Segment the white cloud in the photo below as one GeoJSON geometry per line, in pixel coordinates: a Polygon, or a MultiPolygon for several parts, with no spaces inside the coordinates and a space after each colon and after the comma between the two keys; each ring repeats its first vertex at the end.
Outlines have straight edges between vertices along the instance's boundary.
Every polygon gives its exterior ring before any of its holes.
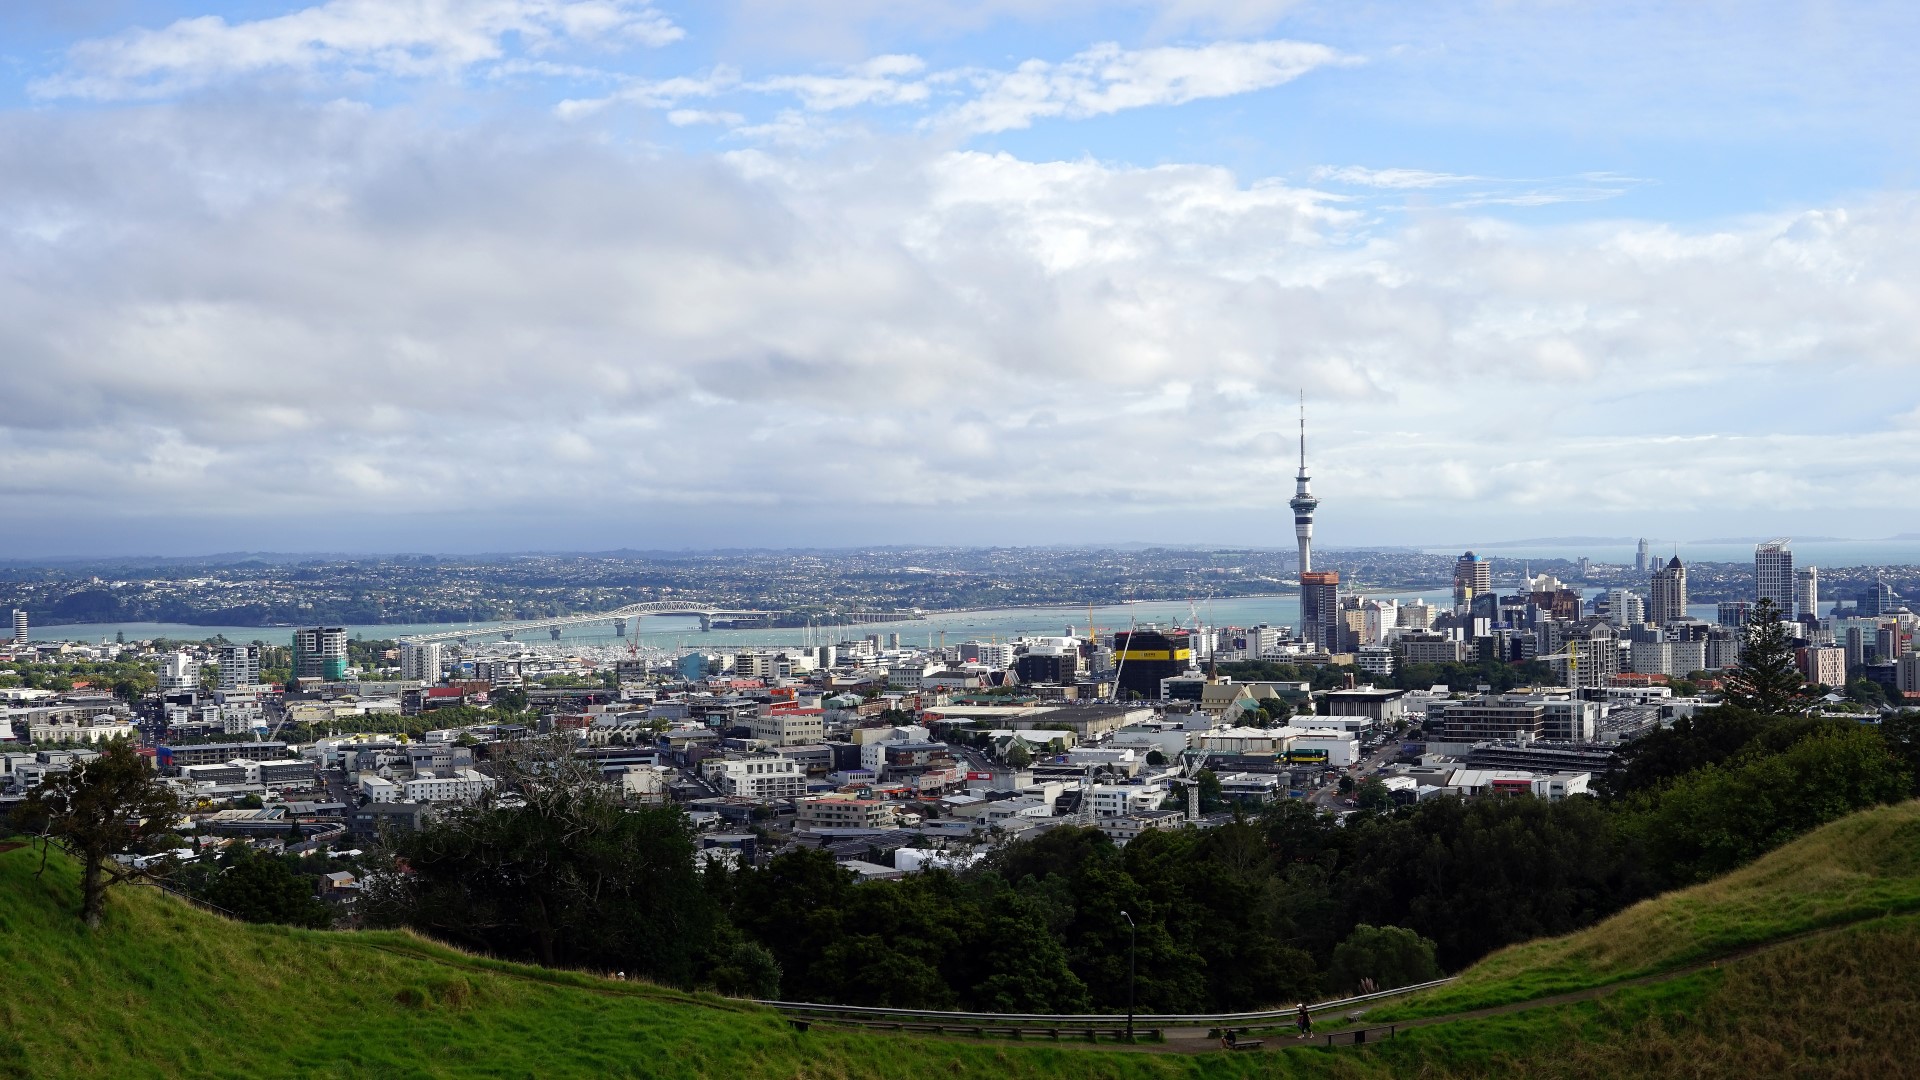
{"type": "Polygon", "coordinates": [[[745,118],[739,113],[720,111],[688,109],[675,109],[668,112],[667,119],[672,126],[709,125],[737,126],[744,123],[745,118]]]}
{"type": "Polygon", "coordinates": [[[1379,188],[1402,189],[1421,189],[1455,185],[1485,179],[1475,176],[1402,168],[1373,169],[1361,166],[1321,166],[1312,172],[1313,180],[1379,188]]]}
{"type": "Polygon", "coordinates": [[[285,15],[235,23],[213,15],[182,19],[160,29],[136,29],[111,37],[81,41],[68,51],[69,70],[31,85],[32,93],[41,98],[79,97],[106,100],[163,96],[237,76],[280,70],[304,73],[335,69],[401,76],[444,76],[505,56],[508,36],[517,36],[532,53],[566,41],[661,46],[680,39],[685,33],[657,9],[637,0],[470,0],[461,4],[437,0],[329,0],[285,15]]]}
{"type": "Polygon", "coordinates": [[[1440,212],[1384,226],[1328,195],[1195,164],[1147,168],[869,143],[857,160],[759,149],[715,159],[623,150],[590,134],[421,131],[400,114],[330,108],[241,114],[153,110],[0,116],[0,493],[18,519],[129,514],[281,516],[476,515],[568,530],[578,508],[636,508],[634,539],[683,544],[687,527],[729,521],[740,542],[789,543],[808,519],[847,542],[945,516],[1016,539],[1065,520],[1089,522],[1068,535],[1126,537],[1137,514],[1199,534],[1283,543],[1292,393],[1308,387],[1326,521],[1437,522],[1449,513],[1566,522],[1601,513],[1811,514],[1848,506],[1876,512],[1920,496],[1920,480],[1896,466],[1920,451],[1920,430],[1905,422],[1920,340],[1920,198],[1898,197],[1686,227],[1631,221],[1537,228],[1440,212]],[[1114,472],[1116,446],[1170,447],[1153,469],[1114,472]],[[1834,385],[1882,388],[1844,401],[1834,385]],[[1806,415],[1831,399],[1844,417],[1806,415]]]}
{"type": "Polygon", "coordinates": [[[1317,68],[1360,62],[1327,46],[1304,42],[1276,40],[1248,42],[1221,42],[1195,47],[1163,47],[1129,51],[1114,43],[1100,44],[1058,63],[1030,59],[1011,72],[981,72],[973,77],[980,93],[975,99],[947,112],[941,122],[967,131],[985,133],[1028,127],[1037,117],[1083,118],[1148,106],[1176,105],[1202,99],[1236,95],[1283,84],[1317,68]]]}
{"type": "Polygon", "coordinates": [[[707,98],[730,91],[739,84],[739,71],[725,66],[719,66],[703,75],[674,77],[663,79],[628,79],[613,93],[598,98],[565,99],[555,106],[555,114],[563,119],[574,120],[596,113],[616,104],[629,104],[649,108],[675,108],[688,99],[707,98]]]}
{"type": "Polygon", "coordinates": [[[929,90],[926,82],[904,78],[922,73],[925,63],[916,56],[890,54],[876,57],[850,67],[840,75],[793,75],[779,76],[748,84],[747,89],[774,94],[789,93],[798,96],[807,109],[820,111],[844,109],[866,104],[898,105],[923,103],[928,100],[929,90]]]}

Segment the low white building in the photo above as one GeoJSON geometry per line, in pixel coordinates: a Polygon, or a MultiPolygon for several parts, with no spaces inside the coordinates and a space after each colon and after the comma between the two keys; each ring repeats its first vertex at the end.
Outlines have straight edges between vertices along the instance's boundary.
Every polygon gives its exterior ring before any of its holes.
{"type": "Polygon", "coordinates": [[[987,803],[978,818],[990,824],[1000,824],[1014,818],[1049,818],[1053,816],[1053,804],[1049,801],[1034,797],[1021,797],[987,803]]]}
{"type": "Polygon", "coordinates": [[[120,738],[133,739],[138,733],[128,717],[117,714],[102,714],[91,718],[63,718],[29,724],[29,740],[36,743],[96,743],[120,738]]]}
{"type": "Polygon", "coordinates": [[[1320,729],[1314,729],[1292,735],[1288,749],[1293,752],[1310,751],[1325,751],[1327,766],[1337,768],[1344,768],[1360,760],[1359,740],[1351,733],[1320,729]]]}
{"type": "Polygon", "coordinates": [[[1270,729],[1247,727],[1230,727],[1199,733],[1197,739],[1199,748],[1215,752],[1249,754],[1276,754],[1285,752],[1292,730],[1286,727],[1270,729]]]}
{"type": "Polygon", "coordinates": [[[1092,786],[1092,800],[1095,817],[1120,817],[1157,809],[1166,799],[1168,788],[1159,784],[1127,785],[1103,785],[1097,784],[1092,786]]]}
{"type": "Polygon", "coordinates": [[[706,777],[721,795],[761,802],[800,797],[806,795],[806,775],[800,764],[792,759],[773,755],[755,755],[747,757],[726,759],[711,759],[702,763],[706,777]]]}
{"type": "Polygon", "coordinates": [[[401,786],[405,801],[410,803],[467,802],[478,800],[494,787],[495,780],[468,767],[444,770],[430,770],[405,781],[401,786]]]}
{"type": "Polygon", "coordinates": [[[402,788],[392,781],[369,772],[361,774],[359,780],[360,791],[373,803],[396,803],[401,801],[402,788]]]}

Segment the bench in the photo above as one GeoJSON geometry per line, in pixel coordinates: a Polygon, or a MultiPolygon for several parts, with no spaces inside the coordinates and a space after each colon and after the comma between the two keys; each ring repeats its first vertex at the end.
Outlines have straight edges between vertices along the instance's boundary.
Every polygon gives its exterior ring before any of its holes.
{"type": "Polygon", "coordinates": [[[1232,1044],[1229,1049],[1236,1051],[1255,1050],[1259,1049],[1263,1046],[1263,1041],[1259,1039],[1241,1039],[1232,1044]]]}

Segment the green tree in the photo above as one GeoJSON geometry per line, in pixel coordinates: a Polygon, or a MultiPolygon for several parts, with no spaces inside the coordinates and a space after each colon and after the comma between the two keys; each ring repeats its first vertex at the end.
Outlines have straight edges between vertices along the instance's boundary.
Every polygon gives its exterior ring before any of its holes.
{"type": "Polygon", "coordinates": [[[1435,954],[1435,943],[1411,930],[1397,926],[1375,926],[1362,923],[1334,950],[1327,974],[1327,988],[1334,993],[1353,993],[1360,989],[1362,979],[1370,979],[1375,989],[1386,990],[1426,982],[1441,977],[1435,954]]]}
{"type": "Polygon", "coordinates": [[[1003,756],[1004,763],[1013,768],[1024,768],[1032,764],[1033,756],[1025,741],[1016,737],[1012,739],[1003,756]]]}
{"type": "Polygon", "coordinates": [[[1751,612],[1742,634],[1743,642],[1739,664],[1729,673],[1724,685],[1724,700],[1734,707],[1765,715],[1780,715],[1803,711],[1806,692],[1779,609],[1770,598],[1762,598],[1751,612]]]}
{"type": "Polygon", "coordinates": [[[1729,762],[1696,770],[1655,792],[1642,794],[1622,827],[1642,840],[1654,874],[1671,886],[1690,884],[1723,874],[1806,831],[1857,810],[1907,797],[1914,782],[1879,732],[1852,724],[1806,738],[1779,753],[1752,751],[1729,762]]]}
{"type": "Polygon", "coordinates": [[[1920,795],[1920,711],[1904,711],[1884,718],[1880,724],[1880,733],[1887,748],[1915,780],[1915,793],[1920,795]]]}
{"type": "Polygon", "coordinates": [[[595,766],[572,757],[569,737],[559,736],[522,743],[494,759],[502,786],[524,798],[523,807],[501,808],[485,802],[447,813],[424,829],[398,838],[393,849],[413,870],[409,875],[383,875],[368,891],[366,903],[375,922],[403,925],[499,956],[532,960],[544,965],[616,968],[677,986],[698,984],[702,957],[710,956],[721,928],[718,906],[695,869],[692,831],[677,807],[627,807],[615,790],[600,781],[595,766]]]}
{"type": "Polygon", "coordinates": [[[1358,786],[1356,799],[1357,805],[1362,810],[1383,810],[1391,808],[1393,804],[1391,794],[1382,780],[1378,777],[1369,777],[1358,786]]]}
{"type": "Polygon", "coordinates": [[[207,867],[190,867],[176,876],[192,895],[246,921],[325,929],[333,923],[332,909],[315,895],[315,879],[290,867],[288,860],[237,846],[207,867]]]}
{"type": "Polygon", "coordinates": [[[106,744],[100,755],[65,772],[52,774],[30,793],[22,809],[23,818],[41,822],[41,843],[58,842],[82,862],[82,892],[79,914],[88,925],[98,925],[107,888],[120,879],[109,866],[111,856],[170,833],[181,810],[173,791],[161,784],[148,761],[136,753],[131,741],[118,738],[106,744]]]}

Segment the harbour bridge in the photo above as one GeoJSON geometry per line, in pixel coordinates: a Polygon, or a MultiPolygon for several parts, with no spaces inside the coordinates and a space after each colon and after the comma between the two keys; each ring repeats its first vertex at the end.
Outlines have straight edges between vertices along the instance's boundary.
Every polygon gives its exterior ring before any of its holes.
{"type": "Polygon", "coordinates": [[[610,625],[617,636],[626,637],[630,624],[649,616],[699,616],[702,631],[711,630],[716,619],[723,618],[777,616],[785,612],[757,610],[712,605],[689,601],[657,601],[630,605],[605,612],[559,616],[506,623],[483,627],[478,626],[403,637],[400,641],[412,644],[483,639],[513,640],[516,634],[547,630],[556,641],[564,630],[603,625],[610,625]]]}

